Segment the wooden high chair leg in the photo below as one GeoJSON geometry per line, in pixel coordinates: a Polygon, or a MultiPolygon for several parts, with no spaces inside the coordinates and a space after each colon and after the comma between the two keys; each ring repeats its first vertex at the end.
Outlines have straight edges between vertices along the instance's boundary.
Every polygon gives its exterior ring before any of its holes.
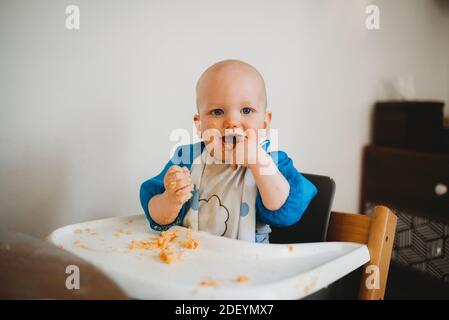
{"type": "Polygon", "coordinates": [[[370,260],[364,267],[359,294],[359,299],[368,300],[366,299],[373,300],[383,299],[385,292],[395,235],[397,220],[396,215],[385,206],[376,206],[374,209],[374,214],[371,221],[368,240],[368,248],[370,252],[370,260]],[[373,284],[378,286],[378,288],[374,288],[373,284]],[[379,278],[375,279],[377,273],[379,278]],[[377,279],[379,282],[375,283],[377,279]]]}
{"type": "Polygon", "coordinates": [[[366,215],[332,212],[329,223],[327,237],[327,241],[343,241],[367,244],[370,254],[370,261],[364,267],[359,293],[359,299],[367,299],[372,300],[383,299],[384,297],[396,228],[397,218],[394,213],[384,206],[376,206],[372,217],[366,215]]]}

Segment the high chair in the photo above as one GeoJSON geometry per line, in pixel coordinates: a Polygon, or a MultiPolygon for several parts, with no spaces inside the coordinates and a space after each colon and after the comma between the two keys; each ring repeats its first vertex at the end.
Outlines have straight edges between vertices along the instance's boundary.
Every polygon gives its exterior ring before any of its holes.
{"type": "Polygon", "coordinates": [[[317,187],[318,192],[298,223],[288,228],[273,228],[269,238],[271,243],[297,243],[331,241],[340,241],[353,242],[367,245],[371,259],[366,265],[334,286],[339,288],[316,298],[335,298],[337,292],[352,289],[353,285],[348,283],[352,281],[358,281],[358,299],[383,299],[384,297],[395,234],[397,219],[394,213],[386,207],[382,206],[375,207],[373,216],[335,212],[331,211],[332,203],[335,191],[335,182],[329,177],[304,173],[302,174],[317,187]],[[372,283],[376,276],[380,277],[376,283],[372,283]]]}
{"type": "Polygon", "coordinates": [[[372,217],[366,215],[332,212],[330,218],[327,234],[327,241],[339,241],[354,242],[363,244],[367,244],[370,254],[370,260],[362,269],[362,275],[358,298],[364,300],[376,300],[384,298],[394,240],[397,221],[397,217],[391,210],[384,206],[376,206],[372,217]],[[377,287],[373,286],[372,281],[377,282],[377,287]],[[373,277],[380,277],[377,280],[373,277]]]}

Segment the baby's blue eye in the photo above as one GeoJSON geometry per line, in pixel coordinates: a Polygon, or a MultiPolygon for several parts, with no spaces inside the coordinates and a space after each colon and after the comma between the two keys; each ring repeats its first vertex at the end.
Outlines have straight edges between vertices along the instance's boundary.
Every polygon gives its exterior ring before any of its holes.
{"type": "Polygon", "coordinates": [[[250,114],[252,111],[252,109],[248,107],[246,107],[242,109],[242,113],[245,114],[250,114]]]}
{"type": "Polygon", "coordinates": [[[215,116],[219,116],[224,114],[222,113],[224,113],[222,109],[215,109],[211,111],[211,114],[215,116]]]}

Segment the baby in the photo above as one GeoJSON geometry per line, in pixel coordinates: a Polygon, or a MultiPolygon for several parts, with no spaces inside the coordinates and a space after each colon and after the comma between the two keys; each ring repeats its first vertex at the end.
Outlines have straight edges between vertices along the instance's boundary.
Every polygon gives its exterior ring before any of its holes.
{"type": "Polygon", "coordinates": [[[152,228],[160,231],[165,230],[174,225],[179,225],[225,237],[254,242],[269,242],[270,226],[281,227],[290,226],[298,221],[317,192],[316,187],[296,170],[287,154],[281,151],[272,152],[268,151],[269,143],[264,133],[270,126],[272,114],[267,108],[267,101],[265,84],[261,74],[252,66],[239,60],[225,60],[212,65],[201,76],[197,83],[196,94],[197,113],[193,119],[201,142],[194,144],[178,147],[173,156],[159,175],[144,182],[140,190],[140,201],[152,228]]]}

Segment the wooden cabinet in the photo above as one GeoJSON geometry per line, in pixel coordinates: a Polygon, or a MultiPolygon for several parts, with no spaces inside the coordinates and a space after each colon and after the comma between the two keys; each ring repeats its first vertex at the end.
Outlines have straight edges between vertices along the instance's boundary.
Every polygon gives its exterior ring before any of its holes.
{"type": "Polygon", "coordinates": [[[433,153],[414,151],[396,148],[374,146],[370,145],[364,148],[363,157],[361,211],[365,211],[367,203],[380,203],[417,215],[449,224],[449,153],[433,153]]]}
{"type": "Polygon", "coordinates": [[[393,249],[392,260],[386,294],[387,299],[398,299],[417,298],[421,299],[436,298],[449,299],[449,153],[417,151],[388,147],[369,145],[364,148],[363,153],[360,212],[369,213],[371,208],[379,204],[388,206],[396,213],[398,220],[393,249]],[[416,284],[411,287],[410,283],[416,284]]]}

